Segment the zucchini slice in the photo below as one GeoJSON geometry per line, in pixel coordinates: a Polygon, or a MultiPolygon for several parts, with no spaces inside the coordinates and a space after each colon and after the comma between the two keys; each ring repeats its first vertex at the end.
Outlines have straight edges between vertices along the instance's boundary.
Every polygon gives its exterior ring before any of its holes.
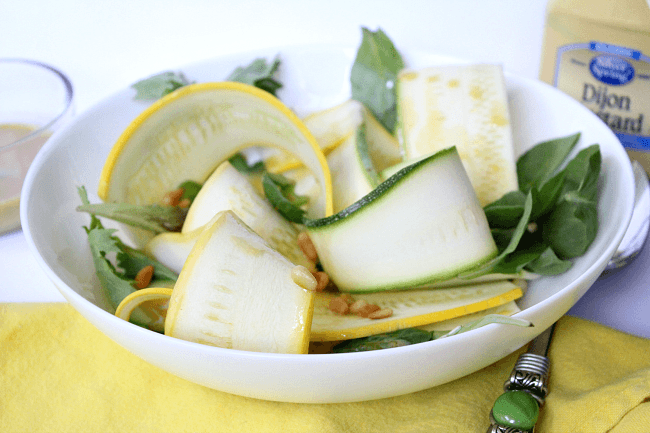
{"type": "Polygon", "coordinates": [[[497,255],[497,247],[492,237],[486,218],[462,164],[456,148],[452,146],[401,170],[351,206],[332,216],[316,220],[306,220],[305,226],[317,251],[323,268],[342,292],[366,292],[408,288],[450,279],[488,261],[497,255]]]}

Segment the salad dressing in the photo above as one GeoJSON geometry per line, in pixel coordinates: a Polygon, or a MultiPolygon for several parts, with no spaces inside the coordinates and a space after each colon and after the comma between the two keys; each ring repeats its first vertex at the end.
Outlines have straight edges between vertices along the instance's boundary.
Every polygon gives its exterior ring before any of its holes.
{"type": "Polygon", "coordinates": [[[20,228],[19,206],[20,193],[25,175],[30,164],[38,151],[49,137],[49,133],[39,135],[25,142],[8,149],[2,149],[34,131],[35,127],[29,125],[13,124],[0,124],[0,233],[20,228]]]}
{"type": "Polygon", "coordinates": [[[553,85],[579,101],[602,119],[613,131],[626,149],[631,159],[636,159],[650,174],[650,0],[550,0],[547,9],[546,25],[540,75],[541,80],[553,85]]]}

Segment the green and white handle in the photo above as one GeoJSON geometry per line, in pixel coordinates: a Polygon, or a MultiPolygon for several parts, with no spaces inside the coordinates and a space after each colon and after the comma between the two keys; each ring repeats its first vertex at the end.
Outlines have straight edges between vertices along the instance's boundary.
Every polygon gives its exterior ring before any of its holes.
{"type": "Polygon", "coordinates": [[[540,410],[548,393],[548,384],[550,363],[546,353],[553,329],[553,325],[538,337],[531,345],[529,352],[520,355],[513,369],[509,378],[504,385],[504,394],[498,397],[490,414],[490,425],[486,433],[532,433],[538,418],[540,410]]]}

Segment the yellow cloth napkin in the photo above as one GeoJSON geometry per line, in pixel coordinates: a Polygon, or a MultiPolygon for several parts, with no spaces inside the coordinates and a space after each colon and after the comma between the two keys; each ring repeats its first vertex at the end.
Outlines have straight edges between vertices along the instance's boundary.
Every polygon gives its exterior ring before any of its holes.
{"type": "MultiPolygon", "coordinates": [[[[478,372],[450,383],[408,395],[369,402],[319,405],[267,402],[211,390],[176,377],[144,362],[104,336],[67,304],[0,304],[0,432],[218,432],[338,432],[470,432],[484,433],[487,429],[489,412],[512,368],[520,351],[478,372]]],[[[536,429],[538,433],[586,432],[593,433],[605,432],[620,433],[650,431],[650,406],[646,401],[650,396],[650,340],[630,336],[594,323],[565,316],[558,324],[550,353],[552,365],[550,392],[536,429]]]]}

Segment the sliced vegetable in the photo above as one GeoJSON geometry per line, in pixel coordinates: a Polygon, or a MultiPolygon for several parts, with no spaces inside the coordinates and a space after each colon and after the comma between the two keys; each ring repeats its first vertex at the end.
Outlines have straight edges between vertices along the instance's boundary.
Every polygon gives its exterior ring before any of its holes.
{"type": "Polygon", "coordinates": [[[397,85],[398,103],[398,132],[406,159],[414,161],[448,147],[456,146],[481,204],[485,205],[498,199],[508,192],[518,189],[515,154],[512,139],[510,120],[504,77],[500,65],[451,65],[432,67],[419,70],[406,69],[400,72],[397,85]]]}
{"type": "Polygon", "coordinates": [[[311,204],[309,211],[312,216],[321,217],[332,213],[331,185],[329,171],[323,153],[307,129],[294,113],[269,93],[248,85],[231,82],[195,84],[183,87],[154,103],[132,122],[111,150],[101,174],[98,192],[103,201],[146,205],[159,202],[165,194],[184,181],[204,182],[217,166],[243,148],[256,144],[278,147],[297,156],[314,174],[322,189],[319,200],[311,204]]]}
{"type": "Polygon", "coordinates": [[[304,255],[297,244],[298,230],[275,210],[268,201],[258,194],[245,175],[236,170],[229,161],[225,161],[219,166],[202,187],[189,210],[181,233],[161,233],[146,244],[145,249],[149,254],[176,271],[180,271],[190,251],[203,229],[220,211],[231,210],[248,226],[266,241],[269,245],[294,263],[313,269],[314,265],[304,255]]]}
{"type": "MultiPolygon", "coordinates": [[[[364,108],[360,102],[351,99],[333,107],[313,113],[303,118],[302,121],[312,134],[323,151],[326,155],[354,133],[358,127],[364,120],[363,114],[364,108]]],[[[301,162],[289,153],[280,150],[276,150],[270,156],[265,157],[265,163],[268,170],[273,173],[283,173],[287,171],[302,166],[301,162]]]]}
{"type": "Polygon", "coordinates": [[[318,252],[321,265],[342,292],[363,292],[407,288],[455,277],[460,273],[473,269],[487,262],[497,255],[497,248],[490,233],[487,221],[455,148],[449,148],[402,170],[350,207],[330,217],[303,222],[318,252]]]}
{"type": "Polygon", "coordinates": [[[328,307],[331,300],[337,294],[317,293],[311,332],[311,341],[333,341],[351,339],[434,323],[473,313],[504,304],[521,297],[523,293],[521,287],[508,281],[493,282],[466,286],[461,288],[451,288],[424,290],[416,290],[405,292],[382,292],[353,295],[355,301],[363,300],[370,304],[377,305],[381,308],[389,308],[394,312],[390,317],[373,320],[353,314],[342,315],[330,311],[328,307]]]}
{"type": "Polygon", "coordinates": [[[372,191],[379,183],[378,177],[372,168],[365,142],[364,128],[361,128],[328,154],[327,159],[332,178],[333,204],[334,212],[339,212],[351,205],[358,200],[372,191]]]}
{"type": "Polygon", "coordinates": [[[218,214],[214,222],[202,232],[185,265],[174,288],[169,305],[165,327],[165,334],[174,337],[203,344],[249,351],[284,353],[306,353],[308,348],[316,280],[306,268],[292,264],[283,256],[268,246],[265,241],[252,231],[231,211],[225,211],[218,214]]]}

